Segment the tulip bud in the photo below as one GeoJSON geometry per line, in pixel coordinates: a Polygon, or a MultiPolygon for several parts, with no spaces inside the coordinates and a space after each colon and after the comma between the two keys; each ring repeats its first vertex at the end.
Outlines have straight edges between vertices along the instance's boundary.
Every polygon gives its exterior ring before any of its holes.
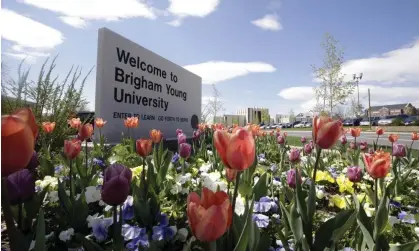
{"type": "Polygon", "coordinates": [[[72,139],[74,140],[65,140],[64,143],[64,153],[68,159],[72,160],[78,156],[81,150],[81,141],[77,139],[72,139]]]}
{"type": "Polygon", "coordinates": [[[315,116],[313,119],[313,139],[318,146],[322,149],[328,149],[332,147],[336,142],[342,134],[343,132],[342,122],[337,120],[333,120],[327,116],[315,116]]]}
{"type": "Polygon", "coordinates": [[[178,139],[178,143],[179,145],[183,143],[187,143],[186,142],[187,139],[185,134],[184,133],[180,133],[180,135],[179,133],[177,137],[178,139]]]}
{"type": "Polygon", "coordinates": [[[153,143],[151,139],[140,139],[136,140],[136,151],[141,157],[145,157],[151,154],[152,150],[152,143],[153,143]]]}
{"type": "Polygon", "coordinates": [[[304,147],[304,153],[308,155],[311,154],[311,153],[313,149],[310,144],[305,144],[304,147]]]}
{"type": "Polygon", "coordinates": [[[69,120],[68,119],[68,124],[69,124],[71,128],[75,129],[79,128],[79,127],[81,124],[80,118],[73,118],[69,120]]]}
{"type": "Polygon", "coordinates": [[[184,132],[183,131],[182,129],[181,129],[176,129],[176,135],[178,135],[184,132]]]}
{"type": "Polygon", "coordinates": [[[103,185],[101,189],[101,195],[102,199],[106,204],[114,206],[122,204],[127,198],[130,191],[130,184],[132,180],[132,173],[130,169],[120,164],[113,164],[105,169],[103,180],[103,185]]]}
{"type": "Polygon", "coordinates": [[[186,159],[190,157],[191,153],[191,145],[187,143],[181,143],[179,146],[179,154],[182,158],[186,159]]]}
{"type": "Polygon", "coordinates": [[[376,134],[379,135],[383,135],[384,133],[384,129],[380,127],[377,127],[376,130],[376,134]]]}
{"type": "Polygon", "coordinates": [[[36,151],[34,151],[31,159],[26,168],[27,169],[31,170],[32,171],[38,167],[39,166],[39,162],[38,155],[36,151]]]}
{"type": "Polygon", "coordinates": [[[301,143],[305,144],[307,140],[306,137],[302,136],[304,137],[301,137],[301,143]]]}
{"type": "Polygon", "coordinates": [[[396,142],[398,140],[399,136],[398,134],[390,134],[388,137],[389,141],[392,143],[396,142]]]}
{"type": "Polygon", "coordinates": [[[277,138],[277,143],[281,145],[283,145],[285,142],[285,138],[283,136],[279,135],[277,138]]]}
{"type": "Polygon", "coordinates": [[[411,136],[412,141],[419,140],[419,133],[415,132],[413,132],[412,131],[411,136]]]}
{"type": "Polygon", "coordinates": [[[162,138],[162,134],[160,130],[158,130],[154,129],[150,131],[150,137],[153,142],[153,143],[157,144],[161,142],[162,138]]]}
{"type": "Polygon", "coordinates": [[[350,130],[351,136],[357,138],[355,137],[359,137],[362,129],[360,128],[350,128],[350,130]]]}
{"type": "Polygon", "coordinates": [[[197,130],[193,132],[193,138],[194,140],[198,140],[200,138],[201,132],[200,130],[197,130]]]}
{"type": "Polygon", "coordinates": [[[107,121],[103,121],[103,119],[101,118],[97,118],[96,117],[95,122],[97,128],[101,128],[105,125],[107,121]]]}
{"type": "Polygon", "coordinates": [[[340,139],[342,145],[345,145],[347,143],[347,139],[345,135],[343,135],[340,139]]]}
{"type": "Polygon", "coordinates": [[[45,133],[49,133],[53,132],[55,128],[55,124],[57,123],[53,122],[43,122],[42,125],[42,127],[45,133]]]}
{"type": "Polygon", "coordinates": [[[355,166],[347,168],[347,178],[352,182],[357,183],[355,182],[360,182],[362,177],[362,169],[360,167],[355,166]]]}
{"type": "Polygon", "coordinates": [[[30,200],[35,193],[35,179],[33,174],[30,170],[26,169],[21,170],[16,172],[12,174],[7,177],[7,182],[8,194],[10,199],[10,203],[13,205],[19,204],[30,200]]]}
{"type": "Polygon", "coordinates": [[[87,139],[91,138],[91,137],[93,133],[93,128],[92,124],[88,123],[87,124],[81,125],[79,128],[78,133],[78,137],[80,140],[81,141],[87,140],[87,139]]]}
{"type": "Polygon", "coordinates": [[[406,150],[404,145],[400,144],[394,144],[393,147],[393,156],[397,157],[401,157],[401,158],[406,156],[406,150]]]}
{"type": "Polygon", "coordinates": [[[300,161],[300,150],[296,148],[292,148],[290,151],[289,155],[289,159],[291,163],[295,163],[300,161]]]}
{"type": "MultiPolygon", "coordinates": [[[[290,187],[295,189],[296,187],[296,173],[295,169],[290,169],[287,173],[287,183],[289,186],[290,187]]],[[[302,182],[302,180],[300,171],[298,169],[298,178],[300,185],[302,182]]]]}
{"type": "Polygon", "coordinates": [[[381,151],[377,151],[373,154],[365,154],[364,153],[363,158],[368,174],[374,179],[383,178],[389,173],[391,166],[391,158],[390,153],[381,151]]]}

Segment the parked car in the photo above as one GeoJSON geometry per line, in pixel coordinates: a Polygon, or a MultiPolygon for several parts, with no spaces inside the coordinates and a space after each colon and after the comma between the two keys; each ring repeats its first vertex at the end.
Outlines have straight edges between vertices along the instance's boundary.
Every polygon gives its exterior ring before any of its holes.
{"type": "Polygon", "coordinates": [[[419,121],[419,116],[411,116],[407,117],[404,121],[404,125],[407,126],[412,125],[416,122],[414,121],[419,121]]]}
{"type": "Polygon", "coordinates": [[[294,128],[303,128],[304,126],[304,122],[299,122],[299,123],[294,125],[294,128]]]}
{"type": "Polygon", "coordinates": [[[360,118],[355,118],[351,119],[347,119],[343,121],[343,125],[346,126],[358,126],[360,125],[360,121],[363,119],[360,118]]]}
{"type": "Polygon", "coordinates": [[[310,122],[305,122],[305,127],[312,127],[312,123],[310,122]]]}
{"type": "Polygon", "coordinates": [[[404,121],[404,120],[410,116],[403,114],[400,115],[397,115],[387,116],[380,118],[379,122],[378,120],[378,125],[383,126],[387,126],[392,124],[393,120],[399,118],[404,121]]]}
{"type": "MultiPolygon", "coordinates": [[[[377,126],[378,124],[379,118],[377,117],[371,117],[371,124],[373,126],[377,126]]],[[[360,125],[363,126],[368,126],[370,125],[369,122],[369,118],[364,118],[361,122],[360,120],[360,125]]]]}

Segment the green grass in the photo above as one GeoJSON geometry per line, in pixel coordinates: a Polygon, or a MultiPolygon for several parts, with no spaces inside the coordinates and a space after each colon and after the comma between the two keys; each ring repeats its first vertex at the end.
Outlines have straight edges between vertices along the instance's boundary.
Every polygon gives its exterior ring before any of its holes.
{"type": "MultiPolygon", "coordinates": [[[[301,142],[301,137],[295,136],[287,136],[287,144],[293,146],[302,147],[303,145],[301,142]]],[[[413,149],[412,152],[412,156],[415,158],[419,158],[419,150],[417,149],[413,149]]],[[[389,146],[378,146],[381,147],[384,151],[391,152],[391,147],[389,146]]],[[[307,137],[307,144],[311,138],[309,137],[307,137]]],[[[372,147],[372,145],[369,145],[369,147],[372,147]]],[[[349,146],[349,141],[348,144],[349,146]]]]}

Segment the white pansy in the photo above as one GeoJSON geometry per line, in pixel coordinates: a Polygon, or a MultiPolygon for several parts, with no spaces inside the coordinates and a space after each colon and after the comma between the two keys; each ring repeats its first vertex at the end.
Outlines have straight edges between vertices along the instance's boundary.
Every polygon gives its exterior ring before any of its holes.
{"type": "Polygon", "coordinates": [[[321,200],[322,199],[325,197],[325,194],[322,189],[316,189],[316,197],[321,200]]]}
{"type": "Polygon", "coordinates": [[[182,188],[181,184],[180,183],[176,183],[172,185],[170,192],[175,195],[181,192],[182,188]]]}
{"type": "Polygon", "coordinates": [[[60,240],[64,242],[71,240],[71,239],[74,234],[74,229],[72,228],[70,228],[64,231],[60,232],[59,237],[60,240]]]}
{"type": "Polygon", "coordinates": [[[98,178],[97,181],[97,185],[103,185],[103,178],[98,178]]]}
{"type": "Polygon", "coordinates": [[[416,234],[417,234],[418,238],[419,236],[419,227],[415,227],[414,229],[416,234]]]}
{"type": "Polygon", "coordinates": [[[86,220],[88,223],[88,227],[91,228],[94,224],[95,226],[96,222],[101,221],[99,220],[103,219],[103,215],[101,216],[99,216],[99,213],[97,213],[93,215],[89,215],[86,219],[86,220]]]}
{"type": "Polygon", "coordinates": [[[217,187],[221,188],[219,189],[223,191],[224,191],[227,189],[227,185],[224,181],[220,180],[221,176],[219,172],[215,172],[211,173],[202,173],[201,175],[203,179],[203,185],[214,192],[217,191],[217,187]]]}
{"type": "Polygon", "coordinates": [[[214,155],[212,154],[214,153],[210,150],[207,150],[207,154],[210,156],[214,155]]]}
{"type": "Polygon", "coordinates": [[[182,188],[181,193],[182,194],[189,194],[189,188],[182,188]]]}
{"type": "Polygon", "coordinates": [[[192,175],[191,173],[187,173],[183,175],[178,175],[176,178],[176,182],[180,183],[181,185],[184,184],[192,179],[192,175]]]}
{"type": "Polygon", "coordinates": [[[235,210],[234,210],[236,214],[241,216],[242,215],[243,215],[245,211],[245,207],[243,199],[239,194],[236,199],[235,210]]]}
{"type": "Polygon", "coordinates": [[[365,203],[364,205],[364,209],[366,214],[368,217],[372,217],[372,214],[373,216],[375,212],[375,208],[371,208],[369,203],[365,203]]]}
{"type": "Polygon", "coordinates": [[[212,164],[210,163],[206,163],[202,165],[199,170],[202,172],[203,172],[207,173],[211,168],[212,164]]]}
{"type": "Polygon", "coordinates": [[[56,191],[51,191],[53,192],[49,192],[48,195],[48,201],[54,203],[54,202],[58,202],[59,201],[58,192],[56,191]]]}
{"type": "Polygon", "coordinates": [[[99,201],[100,199],[101,201],[101,191],[95,186],[90,186],[86,188],[85,196],[86,198],[86,202],[87,204],[99,201]]]}
{"type": "Polygon", "coordinates": [[[399,223],[400,223],[400,221],[397,217],[393,216],[389,216],[388,222],[393,228],[394,224],[399,223]]]}
{"type": "Polygon", "coordinates": [[[58,186],[58,182],[57,178],[49,176],[45,176],[43,180],[37,180],[35,183],[35,185],[41,187],[39,188],[43,189],[48,186],[48,189],[51,190],[56,190],[58,186]]]}
{"type": "Polygon", "coordinates": [[[182,228],[178,230],[177,233],[178,238],[181,242],[185,242],[187,240],[188,234],[188,230],[186,228],[182,228]]]}

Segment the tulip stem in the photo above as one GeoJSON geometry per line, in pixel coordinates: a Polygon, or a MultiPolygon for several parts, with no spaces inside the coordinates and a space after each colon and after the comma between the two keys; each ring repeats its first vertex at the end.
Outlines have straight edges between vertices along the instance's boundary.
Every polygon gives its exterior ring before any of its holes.
{"type": "Polygon", "coordinates": [[[86,165],[86,171],[88,168],[88,151],[87,138],[85,141],[85,153],[86,157],[85,155],[86,159],[85,161],[86,165]]]}
{"type": "Polygon", "coordinates": [[[13,214],[11,208],[9,195],[8,197],[7,180],[7,178],[2,178],[1,183],[1,209],[2,207],[4,217],[3,217],[6,224],[6,229],[9,239],[10,250],[13,251],[21,250],[18,243],[19,241],[19,233],[15,226],[15,224],[13,220],[13,214]]]}
{"type": "Polygon", "coordinates": [[[212,242],[207,242],[207,250],[210,251],[216,251],[217,249],[216,241],[210,241],[212,242]]]}
{"type": "Polygon", "coordinates": [[[70,191],[70,195],[71,201],[74,197],[73,188],[72,175],[73,177],[72,172],[72,161],[70,158],[69,165],[69,181],[70,191]]]}
{"type": "Polygon", "coordinates": [[[374,190],[375,198],[374,196],[375,200],[374,202],[375,206],[375,211],[377,214],[378,206],[378,179],[374,179],[375,187],[375,192],[374,190]]]}
{"type": "Polygon", "coordinates": [[[235,210],[236,198],[238,193],[238,189],[240,180],[241,172],[237,172],[237,174],[236,178],[234,191],[232,201],[233,199],[232,203],[232,207],[233,217],[231,226],[234,226],[234,218],[235,210]]]}
{"type": "Polygon", "coordinates": [[[185,173],[186,165],[186,159],[184,158],[182,158],[183,162],[182,160],[182,175],[186,174],[185,173]]]}
{"type": "Polygon", "coordinates": [[[321,148],[317,147],[316,152],[316,158],[314,168],[312,182],[315,182],[316,178],[317,168],[318,170],[319,161],[321,154],[321,148]]]}
{"type": "Polygon", "coordinates": [[[21,232],[22,222],[22,211],[23,207],[22,203],[19,203],[18,208],[18,219],[17,224],[18,230],[20,230],[21,232]]]}

